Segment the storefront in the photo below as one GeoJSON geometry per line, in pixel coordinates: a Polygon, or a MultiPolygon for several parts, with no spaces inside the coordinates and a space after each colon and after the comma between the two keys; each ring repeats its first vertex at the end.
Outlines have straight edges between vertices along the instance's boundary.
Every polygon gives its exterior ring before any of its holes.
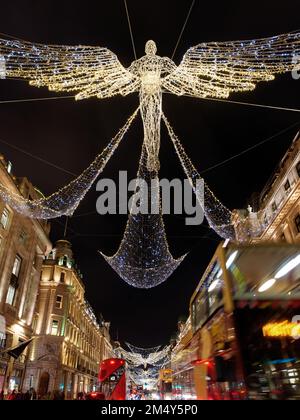
{"type": "Polygon", "coordinates": [[[9,391],[13,391],[14,390],[19,391],[21,390],[23,374],[23,369],[20,369],[14,368],[12,373],[9,379],[9,388],[8,386],[9,391]]]}

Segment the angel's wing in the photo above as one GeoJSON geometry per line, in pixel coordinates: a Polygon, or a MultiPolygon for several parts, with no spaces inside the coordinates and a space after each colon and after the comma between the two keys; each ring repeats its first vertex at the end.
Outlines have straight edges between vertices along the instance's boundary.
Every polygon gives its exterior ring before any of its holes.
{"type": "Polygon", "coordinates": [[[300,32],[276,36],[269,38],[254,40],[214,43],[203,43],[189,49],[177,69],[169,75],[163,79],[163,87],[174,94],[181,95],[190,95],[198,97],[228,97],[231,92],[253,90],[257,82],[273,80],[275,74],[293,70],[297,59],[300,61],[300,32]]]}
{"type": "Polygon", "coordinates": [[[31,85],[38,86],[48,86],[49,90],[57,91],[76,92],[76,99],[82,99],[94,96],[101,98],[109,97],[117,94],[126,95],[136,90],[139,84],[139,80],[121,65],[116,55],[106,48],[87,46],[66,46],[35,44],[23,41],[0,39],[0,56],[4,57],[6,77],[28,79],[31,85]]]}

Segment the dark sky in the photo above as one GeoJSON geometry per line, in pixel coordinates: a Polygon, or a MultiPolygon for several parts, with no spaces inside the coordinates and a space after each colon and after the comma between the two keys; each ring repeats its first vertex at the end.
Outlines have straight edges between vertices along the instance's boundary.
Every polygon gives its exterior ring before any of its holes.
{"type": "MultiPolygon", "coordinates": [[[[105,318],[111,321],[113,337],[128,341],[138,346],[153,346],[166,343],[176,330],[178,317],[188,314],[189,300],[218,243],[218,237],[206,227],[185,227],[183,218],[170,215],[164,218],[171,250],[176,257],[190,251],[187,258],[167,282],[155,289],[141,290],[130,287],[119,278],[97,253],[100,249],[111,256],[120,244],[126,221],[126,216],[98,216],[95,212],[96,192],[93,188],[69,223],[68,237],[72,241],[76,259],[84,275],[87,297],[97,312],[102,312],[105,318]]],[[[2,141],[21,148],[68,170],[79,174],[117,131],[138,104],[137,94],[127,97],[102,100],[92,99],[80,102],[61,99],[52,101],[11,104],[0,104],[0,151],[14,164],[14,173],[19,176],[25,175],[47,195],[70,181],[70,176],[7,146],[2,141]]],[[[126,67],[130,64],[133,57],[123,0],[105,1],[25,1],[15,0],[1,5],[0,32],[24,39],[44,43],[95,45],[104,46],[115,52],[126,67]]],[[[166,96],[164,100],[164,110],[198,169],[205,169],[245,149],[299,121],[298,113],[254,108],[187,98],[166,96]]],[[[210,41],[258,38],[299,29],[300,8],[296,1],[205,2],[197,0],[175,58],[177,64],[187,48],[203,41],[210,41]]],[[[207,172],[206,179],[213,191],[229,208],[244,207],[253,191],[260,191],[296,133],[296,127],[272,141],[219,168],[207,172]]],[[[128,4],[138,56],[143,55],[145,41],[152,38],[157,42],[159,54],[171,56],[191,1],[128,0],[128,4]]],[[[294,81],[289,73],[277,78],[275,82],[262,84],[252,93],[231,95],[231,99],[280,106],[299,108],[299,93],[300,81],[294,81]]],[[[131,177],[135,177],[142,140],[142,128],[139,121],[126,137],[105,170],[103,176],[117,178],[119,170],[128,170],[131,177]]],[[[0,100],[57,96],[44,89],[31,88],[23,81],[0,81],[0,100]]],[[[161,153],[161,175],[171,178],[184,176],[163,130],[161,153]]],[[[60,239],[63,234],[64,218],[52,223],[52,240],[60,239]]]]}

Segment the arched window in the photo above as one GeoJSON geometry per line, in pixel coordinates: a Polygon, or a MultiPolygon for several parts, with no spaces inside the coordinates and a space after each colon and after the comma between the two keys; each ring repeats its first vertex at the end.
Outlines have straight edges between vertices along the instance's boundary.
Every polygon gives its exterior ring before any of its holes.
{"type": "Polygon", "coordinates": [[[68,258],[66,255],[63,257],[63,266],[67,266],[68,258]]]}

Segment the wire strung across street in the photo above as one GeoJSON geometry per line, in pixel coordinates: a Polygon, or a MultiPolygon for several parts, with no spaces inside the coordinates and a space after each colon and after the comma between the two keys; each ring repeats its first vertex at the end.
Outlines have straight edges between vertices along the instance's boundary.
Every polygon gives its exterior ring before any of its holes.
{"type": "Polygon", "coordinates": [[[193,0],[190,7],[185,21],[183,25],[182,29],[180,33],[176,44],[173,51],[171,58],[173,60],[180,42],[183,34],[184,32],[190,17],[192,11],[195,4],[195,0],[193,0]]]}
{"type": "Polygon", "coordinates": [[[0,103],[1,104],[23,103],[30,102],[47,101],[63,99],[74,99],[74,95],[70,95],[68,96],[61,96],[51,97],[33,98],[27,98],[7,100],[1,100],[0,103]]]}
{"type": "Polygon", "coordinates": [[[137,56],[135,44],[133,34],[131,23],[129,12],[127,4],[127,0],[124,0],[124,4],[127,18],[128,24],[130,35],[133,51],[135,60],[137,60],[137,56]]]}
{"type": "Polygon", "coordinates": [[[254,145],[246,149],[245,149],[239,153],[232,156],[220,162],[205,169],[201,171],[202,174],[210,171],[224,165],[225,164],[245,154],[266,143],[271,141],[295,127],[300,125],[300,121],[298,121],[290,126],[265,139],[254,145]]]}
{"type": "Polygon", "coordinates": [[[68,174],[68,175],[75,176],[75,177],[79,175],[77,174],[76,174],[47,160],[42,158],[16,146],[2,139],[0,139],[0,143],[4,144],[9,147],[32,158],[45,164],[59,170],[68,174]]]}

